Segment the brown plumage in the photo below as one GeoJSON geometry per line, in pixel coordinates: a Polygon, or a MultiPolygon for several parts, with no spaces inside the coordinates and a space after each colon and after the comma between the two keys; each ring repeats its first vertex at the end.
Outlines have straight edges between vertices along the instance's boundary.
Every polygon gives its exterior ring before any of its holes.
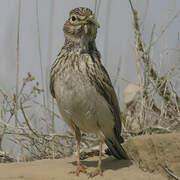
{"type": "Polygon", "coordinates": [[[127,158],[127,156],[121,145],[123,139],[121,136],[121,126],[120,111],[117,97],[108,74],[100,60],[100,54],[96,47],[95,39],[99,25],[95,16],[89,8],[75,8],[70,13],[69,19],[65,22],[63,30],[65,37],[65,43],[51,69],[50,78],[50,89],[52,96],[56,99],[58,107],[63,119],[75,133],[78,144],[78,166],[76,172],[77,176],[81,172],[86,172],[85,168],[80,165],[79,154],[81,134],[80,131],[96,133],[100,141],[100,153],[98,167],[94,173],[90,173],[92,177],[98,174],[102,174],[101,164],[102,142],[105,142],[114,156],[118,159],[127,158]]]}

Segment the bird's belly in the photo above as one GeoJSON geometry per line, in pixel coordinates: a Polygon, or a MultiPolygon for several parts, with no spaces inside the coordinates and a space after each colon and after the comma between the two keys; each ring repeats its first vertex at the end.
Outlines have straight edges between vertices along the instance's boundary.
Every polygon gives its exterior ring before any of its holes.
{"type": "Polygon", "coordinates": [[[99,124],[101,124],[102,120],[106,121],[107,117],[109,120],[113,118],[111,113],[106,102],[102,96],[96,91],[95,87],[91,85],[85,77],[83,77],[85,79],[81,79],[82,77],[78,77],[77,74],[71,76],[65,80],[59,80],[59,81],[55,87],[55,91],[57,95],[58,98],[56,98],[59,109],[63,119],[72,129],[74,125],[76,126],[81,130],[85,132],[87,132],[98,133],[99,129],[99,124]]]}

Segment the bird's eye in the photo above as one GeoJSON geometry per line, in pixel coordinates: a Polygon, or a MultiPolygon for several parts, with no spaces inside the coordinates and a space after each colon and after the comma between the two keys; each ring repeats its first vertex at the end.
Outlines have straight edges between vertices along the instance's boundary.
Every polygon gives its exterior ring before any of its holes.
{"type": "Polygon", "coordinates": [[[72,21],[75,21],[77,19],[75,18],[77,17],[73,16],[71,17],[72,21]]]}

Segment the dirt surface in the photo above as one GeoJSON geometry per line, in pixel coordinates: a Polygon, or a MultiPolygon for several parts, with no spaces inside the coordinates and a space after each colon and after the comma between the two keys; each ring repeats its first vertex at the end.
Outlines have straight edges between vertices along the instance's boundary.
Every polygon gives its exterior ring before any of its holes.
{"type": "MultiPolygon", "coordinates": [[[[125,148],[128,149],[129,154],[134,160],[134,164],[130,161],[124,160],[117,160],[111,157],[104,157],[102,162],[103,166],[104,172],[103,176],[99,176],[92,178],[95,180],[136,180],[162,180],[169,179],[164,171],[161,166],[165,167],[166,166],[173,171],[175,175],[180,177],[180,134],[168,134],[164,135],[141,136],[130,139],[124,144],[125,148]]],[[[82,174],[78,177],[72,174],[68,173],[76,168],[76,159],[77,158],[73,157],[66,158],[57,160],[45,160],[30,162],[22,163],[18,163],[0,164],[0,180],[77,180],[85,180],[89,178],[86,174],[82,174]]],[[[88,172],[95,170],[97,163],[98,157],[92,157],[81,162],[88,167],[88,172]]]]}

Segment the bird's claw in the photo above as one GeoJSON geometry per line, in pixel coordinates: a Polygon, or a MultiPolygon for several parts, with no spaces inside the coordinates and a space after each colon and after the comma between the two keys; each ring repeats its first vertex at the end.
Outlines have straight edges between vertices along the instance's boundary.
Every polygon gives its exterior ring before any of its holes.
{"type": "Polygon", "coordinates": [[[87,167],[82,165],[78,165],[76,170],[74,171],[69,172],[72,174],[76,174],[78,177],[80,173],[85,173],[86,175],[87,171],[86,172],[87,167]]]}
{"type": "Polygon", "coordinates": [[[89,173],[88,172],[89,177],[87,178],[92,178],[98,175],[103,176],[103,169],[99,167],[97,168],[96,169],[96,170],[89,173]]]}

